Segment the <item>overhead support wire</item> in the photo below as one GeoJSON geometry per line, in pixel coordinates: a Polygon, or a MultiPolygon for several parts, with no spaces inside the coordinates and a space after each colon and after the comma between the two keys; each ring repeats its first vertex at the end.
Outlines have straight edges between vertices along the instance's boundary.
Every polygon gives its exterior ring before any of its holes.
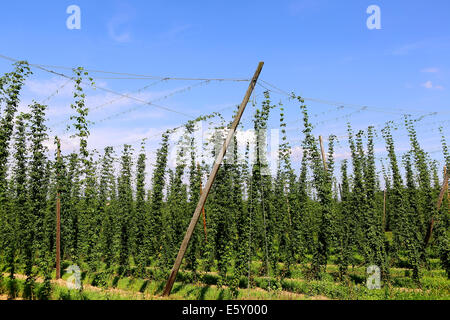
{"type": "MultiPolygon", "coordinates": [[[[174,110],[154,103],[155,102],[166,99],[180,93],[186,92],[195,87],[204,85],[210,83],[210,81],[204,81],[196,84],[179,89],[151,101],[147,101],[134,97],[129,94],[124,94],[116,93],[120,96],[118,98],[108,101],[90,109],[91,111],[99,109],[112,104],[125,98],[137,101],[140,105],[129,108],[126,110],[113,114],[109,116],[93,122],[93,125],[107,121],[124,114],[132,112],[146,105],[149,105],[164,109],[165,110],[178,113],[186,117],[194,119],[195,117],[192,115],[174,110]]],[[[164,80],[159,80],[138,90],[133,93],[139,93],[151,86],[164,80]]],[[[70,120],[64,120],[54,124],[53,126],[58,126],[70,122],[70,120]]]]}
{"type": "Polygon", "coordinates": [[[40,104],[44,105],[45,104],[51,100],[54,97],[58,94],[60,93],[60,91],[70,83],[72,82],[72,80],[68,80],[60,86],[51,94],[49,96],[42,100],[40,104]]]}
{"type": "MultiPolygon", "coordinates": [[[[143,105],[149,105],[163,110],[181,115],[188,118],[195,119],[193,115],[189,114],[164,106],[155,103],[151,101],[147,101],[125,94],[120,93],[110,89],[94,85],[94,88],[116,95],[122,98],[126,98],[137,101],[143,105]]],[[[188,87],[184,88],[155,101],[157,101],[166,98],[176,93],[186,91],[193,87],[214,81],[251,81],[247,79],[213,78],[184,78],[164,77],[148,76],[149,79],[158,79],[158,82],[169,80],[195,80],[202,81],[201,83],[188,87]]],[[[69,76],[63,73],[48,69],[48,67],[57,67],[55,66],[49,66],[37,64],[28,64],[31,66],[52,74],[74,81],[74,77],[69,76]]],[[[139,106],[102,119],[97,122],[102,122],[125,113],[133,111],[139,108],[139,106]]],[[[83,69],[87,71],[124,75],[141,76],[139,75],[105,71],[83,69]]],[[[2,58],[11,61],[17,62],[20,60],[9,57],[0,54],[0,58],[2,58]]],[[[73,68],[63,67],[59,67],[64,69],[73,70],[73,68]]],[[[97,109],[104,106],[103,104],[96,107],[97,109]]],[[[109,101],[106,105],[110,103],[109,101]]]]}
{"type": "MultiPolygon", "coordinates": [[[[407,114],[411,115],[411,113],[426,113],[430,110],[419,110],[408,108],[409,109],[401,108],[397,108],[377,107],[350,103],[331,101],[327,100],[308,97],[301,97],[306,101],[310,101],[340,107],[346,107],[360,109],[366,109],[369,111],[379,112],[389,114],[407,114]],[[396,110],[398,111],[391,111],[396,110]]],[[[287,96],[292,98],[292,93],[290,94],[284,90],[283,90],[268,82],[263,80],[261,80],[264,84],[274,89],[268,88],[260,83],[257,84],[269,91],[287,96]]],[[[450,113],[450,112],[436,112],[441,114],[450,113]]]]}
{"type": "MultiPolygon", "coordinates": [[[[91,73],[99,73],[113,75],[110,77],[95,77],[95,79],[150,80],[156,80],[133,93],[139,93],[151,86],[164,81],[170,80],[201,81],[198,83],[175,91],[157,99],[150,101],[146,101],[128,94],[115,91],[107,88],[94,85],[93,88],[116,95],[118,98],[109,101],[89,109],[97,110],[122,99],[129,99],[138,102],[140,105],[117,113],[96,121],[94,124],[106,121],[115,117],[135,110],[143,106],[148,105],[166,111],[178,114],[191,119],[196,119],[193,115],[154,103],[157,101],[165,99],[175,94],[186,91],[194,87],[209,83],[212,81],[234,81],[241,82],[250,81],[249,79],[227,78],[204,78],[182,77],[168,77],[117,72],[88,69],[83,69],[91,73]]],[[[348,118],[354,114],[364,111],[370,111],[388,114],[400,114],[404,115],[421,114],[415,121],[421,121],[423,118],[440,114],[450,113],[441,111],[431,112],[427,110],[420,110],[397,108],[385,108],[339,102],[305,97],[304,100],[335,106],[339,110],[345,108],[354,108],[356,110],[348,114],[331,119],[321,121],[314,123],[317,125],[322,124],[342,118],[348,118]]],[[[67,67],[38,64],[29,64],[30,66],[51,74],[68,79],[68,81],[61,85],[58,89],[43,100],[41,104],[47,103],[72,81],[76,81],[74,77],[51,69],[75,70],[73,68],[67,67]]],[[[293,98],[293,93],[290,93],[264,80],[260,79],[256,84],[265,90],[293,98]]],[[[0,58],[17,63],[19,60],[0,54],[0,58]]],[[[63,121],[55,124],[67,123],[69,121],[63,121]]],[[[327,114],[328,110],[319,114],[327,114]]],[[[450,120],[445,120],[441,123],[446,123],[450,120]]],[[[183,126],[181,126],[172,129],[175,130],[183,126]]],[[[243,123],[247,118],[242,118],[243,123]]],[[[380,124],[374,126],[377,127],[382,125],[380,124]]]]}
{"type": "MultiPolygon", "coordinates": [[[[128,98],[136,101],[146,105],[150,105],[163,110],[182,115],[189,118],[194,118],[192,115],[160,105],[150,102],[125,94],[120,93],[113,90],[95,85],[93,85],[93,88],[101,90],[124,98],[128,98]]],[[[51,70],[45,68],[38,65],[34,65],[37,68],[49,73],[57,75],[64,78],[69,79],[75,81],[74,77],[71,77],[65,74],[61,73],[51,70]]],[[[3,56],[1,55],[0,55],[1,58],[3,56]]],[[[31,63],[30,66],[33,66],[31,63]]],[[[86,84],[85,82],[82,83],[86,84]]]]}
{"type": "MultiPolygon", "coordinates": [[[[168,80],[191,81],[220,81],[243,82],[248,82],[252,79],[228,78],[220,78],[184,77],[170,77],[164,76],[146,75],[130,73],[116,72],[100,70],[88,69],[83,69],[86,71],[92,73],[98,73],[116,75],[132,77],[135,79],[147,79],[168,80]]],[[[37,64],[29,63],[30,66],[42,69],[52,69],[71,70],[75,69],[73,67],[59,66],[51,65],[37,64]]],[[[0,58],[11,61],[16,62],[20,61],[20,60],[0,54],[0,58]]]]}

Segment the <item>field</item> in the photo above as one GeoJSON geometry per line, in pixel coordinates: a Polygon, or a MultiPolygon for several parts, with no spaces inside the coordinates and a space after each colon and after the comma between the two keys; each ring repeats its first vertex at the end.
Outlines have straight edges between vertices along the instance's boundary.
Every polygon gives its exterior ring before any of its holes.
{"type": "MultiPolygon", "coordinates": [[[[319,281],[306,279],[302,271],[306,267],[297,265],[290,278],[279,279],[260,276],[251,277],[252,285],[251,289],[247,289],[248,279],[243,277],[236,292],[225,286],[217,286],[218,279],[217,272],[200,273],[195,281],[191,273],[181,271],[170,297],[162,297],[162,292],[166,282],[132,277],[123,277],[102,272],[92,273],[83,273],[83,286],[81,290],[68,289],[66,282],[70,275],[66,273],[62,275],[62,280],[53,280],[50,299],[59,300],[143,300],[166,299],[201,300],[268,300],[327,300],[331,299],[344,300],[384,300],[388,299],[403,300],[450,300],[450,282],[447,278],[444,271],[439,269],[439,262],[434,258],[430,270],[425,270],[420,287],[410,277],[410,270],[403,268],[391,268],[392,276],[391,284],[381,289],[368,290],[366,284],[366,271],[364,267],[351,268],[348,279],[344,281],[338,281],[338,267],[332,264],[328,265],[326,277],[319,281]]],[[[25,276],[17,275],[15,280],[17,288],[17,299],[22,299],[25,276]]],[[[0,299],[7,299],[8,279],[4,278],[0,291],[0,299]]],[[[40,292],[43,280],[39,278],[36,287],[36,293],[40,292]]],[[[260,264],[253,263],[252,268],[255,275],[260,268],[260,264]]],[[[68,266],[70,262],[64,262],[63,266],[68,266]]]]}
{"type": "Polygon", "coordinates": [[[325,140],[315,135],[308,108],[303,97],[288,93],[288,101],[296,107],[298,119],[304,125],[294,133],[301,140],[288,140],[284,106],[271,101],[272,89],[265,90],[260,104],[254,103],[251,116],[255,139],[239,148],[238,139],[234,134],[224,163],[217,170],[217,175],[210,175],[212,166],[200,159],[195,139],[198,122],[219,118],[219,123],[209,122],[212,133],[200,148],[214,159],[232,125],[217,113],[202,115],[178,127],[162,132],[158,149],[150,151],[156,159],[150,166],[144,138],[137,153],[131,145],[107,146],[100,152],[89,148],[90,124],[85,89],[96,85],[84,68],[74,69],[72,77],[74,98],[69,127],[78,146],[76,151],[62,150],[60,139],[47,128],[46,105],[33,102],[25,111],[18,112],[21,88],[32,72],[27,62],[15,62],[13,71],[0,78],[0,265],[0,295],[1,299],[74,300],[125,299],[289,299],[390,300],[449,299],[450,281],[450,227],[447,167],[450,167],[450,156],[443,127],[439,127],[442,143],[442,164],[425,151],[415,129],[421,120],[405,114],[400,123],[389,122],[355,131],[350,123],[346,124],[347,136],[341,138],[331,133],[325,140]],[[194,211],[201,212],[205,178],[215,179],[193,234],[170,296],[161,296],[194,211]],[[274,121],[281,132],[276,172],[270,173],[265,145],[267,130],[274,121]],[[394,132],[400,127],[406,131],[408,143],[398,148],[394,132]],[[338,143],[345,143],[349,157],[338,162],[335,150],[338,143]],[[78,276],[83,285],[80,289],[68,289],[66,280],[74,281],[78,276]],[[375,144],[381,144],[387,155],[383,160],[376,157],[375,144]],[[294,147],[301,148],[301,161],[294,163],[292,156],[294,147]],[[175,147],[176,164],[169,164],[169,150],[175,147]],[[168,139],[171,135],[178,136],[175,144],[168,139]],[[49,152],[49,143],[56,147],[49,152]]]}

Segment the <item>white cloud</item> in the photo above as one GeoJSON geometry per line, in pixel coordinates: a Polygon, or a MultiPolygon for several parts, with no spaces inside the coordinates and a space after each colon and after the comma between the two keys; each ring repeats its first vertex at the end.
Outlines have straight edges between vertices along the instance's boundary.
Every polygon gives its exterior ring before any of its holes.
{"type": "Polygon", "coordinates": [[[423,82],[422,86],[428,89],[434,88],[433,87],[432,81],[428,81],[424,83],[423,82]]]}
{"type": "Polygon", "coordinates": [[[56,78],[52,78],[47,80],[37,80],[31,79],[26,82],[26,88],[32,93],[39,95],[39,97],[43,97],[48,96],[54,94],[60,97],[72,97],[73,86],[70,80],[66,79],[56,78]],[[57,89],[59,91],[56,93],[57,89]]]}
{"type": "MultiPolygon", "coordinates": [[[[65,134],[67,135],[60,135],[58,136],[61,142],[61,151],[64,152],[71,152],[77,149],[79,145],[78,141],[75,139],[71,139],[69,135],[65,134]]],[[[54,138],[52,134],[44,143],[44,144],[52,154],[56,149],[56,146],[53,139],[55,139],[54,138]]]]}
{"type": "Polygon", "coordinates": [[[109,22],[107,26],[108,28],[108,33],[110,38],[115,41],[121,43],[126,43],[131,41],[131,35],[130,31],[123,32],[119,34],[116,32],[117,27],[121,24],[120,20],[119,22],[113,19],[109,22]]]}
{"type": "Polygon", "coordinates": [[[120,43],[126,43],[132,40],[131,32],[129,22],[134,18],[135,14],[135,9],[129,5],[124,3],[120,3],[120,8],[117,9],[118,13],[109,20],[107,24],[107,28],[109,37],[113,40],[120,43]],[[123,31],[119,31],[120,28],[123,31]]]}
{"type": "Polygon", "coordinates": [[[352,155],[350,151],[349,153],[348,151],[346,152],[337,153],[334,155],[334,159],[336,160],[339,160],[350,159],[352,155]]]}
{"type": "MultiPolygon", "coordinates": [[[[123,144],[130,144],[134,146],[136,151],[138,150],[140,141],[146,137],[150,137],[152,141],[149,143],[159,141],[162,133],[167,128],[139,128],[115,127],[107,127],[103,128],[96,128],[91,130],[91,133],[88,139],[88,149],[95,149],[102,151],[107,146],[117,146],[114,148],[119,150],[123,144]]],[[[61,150],[64,152],[71,152],[79,148],[79,142],[77,138],[70,138],[71,134],[70,133],[66,133],[59,136],[61,140],[61,150]]],[[[55,146],[53,142],[53,137],[44,144],[49,148],[50,152],[55,150],[55,146]]]]}
{"type": "Polygon", "coordinates": [[[436,85],[432,83],[433,82],[429,80],[429,81],[424,82],[426,83],[421,84],[421,86],[427,89],[432,89],[443,90],[444,88],[444,87],[440,85],[436,85]]]}
{"type": "MultiPolygon", "coordinates": [[[[113,120],[120,119],[124,121],[151,119],[160,119],[169,115],[168,112],[151,105],[146,105],[142,102],[123,96],[119,96],[112,93],[98,93],[96,94],[88,94],[86,98],[86,106],[90,109],[88,119],[94,122],[99,122],[99,120],[104,120],[111,115],[113,120]]],[[[49,125],[60,131],[64,129],[67,124],[60,121],[67,121],[74,112],[70,106],[73,101],[72,97],[49,104],[47,115],[50,118],[49,125]]],[[[151,102],[156,100],[156,104],[160,104],[158,99],[165,100],[165,97],[169,97],[175,92],[181,90],[179,88],[165,90],[141,92],[140,93],[126,92],[122,94],[147,102],[151,102]]],[[[164,105],[164,101],[161,104],[164,105]]]]}
{"type": "Polygon", "coordinates": [[[393,50],[392,54],[395,55],[406,55],[415,50],[420,49],[426,46],[426,41],[420,41],[418,42],[412,43],[401,46],[393,50]]]}
{"type": "Polygon", "coordinates": [[[429,52],[438,50],[444,48],[449,48],[449,37],[437,37],[435,38],[430,38],[421,40],[403,45],[393,49],[389,54],[396,55],[406,55],[418,50],[425,50],[429,52]]]}
{"type": "Polygon", "coordinates": [[[300,146],[293,146],[291,149],[291,157],[292,161],[301,161],[301,160],[303,156],[303,148],[300,146]]]}
{"type": "Polygon", "coordinates": [[[160,36],[162,38],[168,40],[175,38],[178,34],[182,33],[192,27],[193,26],[189,24],[186,24],[182,25],[177,25],[171,28],[165,32],[161,33],[160,36]]]}
{"type": "Polygon", "coordinates": [[[421,72],[426,73],[438,73],[440,70],[438,68],[434,67],[431,67],[423,69],[422,68],[421,72]]]}

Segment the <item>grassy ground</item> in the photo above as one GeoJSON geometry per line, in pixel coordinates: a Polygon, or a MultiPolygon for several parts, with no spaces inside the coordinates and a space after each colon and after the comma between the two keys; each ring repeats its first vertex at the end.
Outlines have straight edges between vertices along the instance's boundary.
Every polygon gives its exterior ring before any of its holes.
{"type": "MultiPolygon", "coordinates": [[[[450,281],[446,276],[444,271],[437,268],[424,271],[420,285],[411,280],[408,269],[400,268],[391,268],[391,282],[377,290],[368,290],[365,284],[366,275],[364,267],[349,268],[349,278],[343,282],[337,279],[337,265],[330,264],[320,281],[306,280],[304,273],[305,266],[296,266],[290,278],[280,278],[257,276],[251,277],[251,288],[247,289],[248,283],[247,277],[240,279],[239,289],[233,290],[226,286],[218,286],[218,276],[216,272],[201,273],[194,277],[192,273],[184,271],[180,272],[169,298],[162,298],[161,294],[165,284],[164,280],[151,280],[132,277],[120,277],[116,275],[99,272],[82,274],[83,290],[68,290],[65,280],[71,275],[65,273],[60,281],[53,280],[50,299],[61,300],[117,300],[130,299],[134,300],[171,299],[202,300],[222,300],[239,299],[246,300],[271,299],[294,300],[318,299],[365,300],[383,300],[387,299],[404,300],[450,300],[450,281]]],[[[11,282],[5,275],[0,282],[0,299],[6,299],[11,282]]],[[[23,293],[24,277],[18,273],[14,282],[18,299],[23,293]]],[[[35,292],[38,299],[42,283],[42,278],[38,277],[36,283],[35,292]]],[[[261,265],[255,262],[252,266],[252,274],[256,275],[261,265]]]]}

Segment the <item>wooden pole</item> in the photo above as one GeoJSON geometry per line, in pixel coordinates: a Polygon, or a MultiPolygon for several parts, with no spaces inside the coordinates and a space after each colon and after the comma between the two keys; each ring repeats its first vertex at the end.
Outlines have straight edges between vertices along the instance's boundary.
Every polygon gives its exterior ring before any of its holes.
{"type": "MultiPolygon", "coordinates": [[[[437,206],[437,210],[440,210],[440,208],[442,204],[444,195],[448,188],[448,173],[446,167],[444,167],[444,179],[440,194],[438,199],[437,206]]],[[[434,217],[432,217],[426,234],[424,243],[425,247],[427,247],[431,238],[433,230],[435,219],[434,221],[434,217]]]]}
{"type": "MultiPolygon", "coordinates": [[[[60,279],[61,277],[60,262],[60,254],[61,256],[60,250],[61,228],[60,223],[61,225],[60,208],[61,208],[60,199],[59,185],[57,183],[56,211],[56,279],[60,279]]],[[[58,137],[57,140],[57,161],[60,161],[60,141],[58,137]]],[[[59,172],[57,172],[57,175],[59,175],[59,172]]]]}
{"type": "Polygon", "coordinates": [[[327,167],[326,158],[323,142],[323,140],[322,136],[319,136],[320,145],[321,149],[322,158],[325,171],[327,171],[327,167]]]}
{"type": "Polygon", "coordinates": [[[180,248],[172,270],[165,287],[163,294],[163,296],[168,296],[170,294],[183,258],[186,251],[195,227],[202,209],[204,206],[209,193],[225,154],[230,143],[234,135],[243,113],[253,91],[263,67],[264,62],[260,62],[250,83],[247,92],[240,106],[237,114],[232,124],[222,148],[216,159],[212,170],[194,213],[180,248]]]}
{"type": "MultiPolygon", "coordinates": [[[[206,222],[206,218],[204,206],[202,208],[203,224],[204,228],[205,240],[207,243],[207,233],[206,222]]],[[[201,196],[203,192],[201,176],[201,171],[200,166],[201,165],[197,164],[200,178],[200,196],[201,196]]]]}

